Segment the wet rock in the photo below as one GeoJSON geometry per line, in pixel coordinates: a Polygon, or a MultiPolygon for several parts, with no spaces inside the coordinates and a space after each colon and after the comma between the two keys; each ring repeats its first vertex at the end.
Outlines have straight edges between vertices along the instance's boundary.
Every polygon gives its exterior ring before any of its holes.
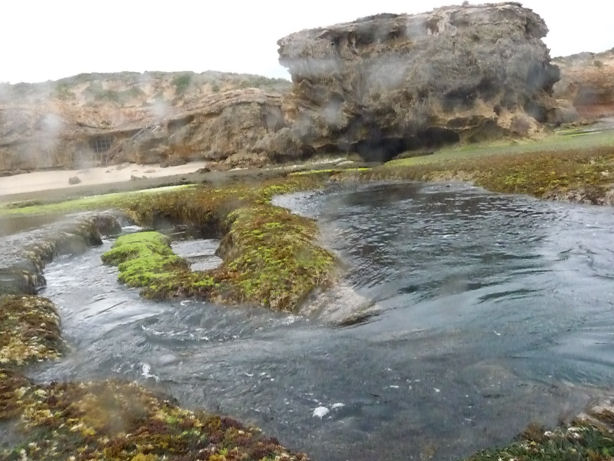
{"type": "Polygon", "coordinates": [[[0,389],[0,420],[20,415],[22,423],[16,430],[17,443],[0,447],[0,458],[41,460],[54,459],[102,459],[147,460],[159,459],[178,460],[192,459],[215,460],[245,459],[256,460],[271,459],[289,461],[308,461],[307,455],[293,452],[283,447],[277,440],[264,436],[259,429],[245,426],[232,418],[210,414],[203,411],[192,411],[178,407],[172,399],[154,393],[137,384],[114,381],[70,383],[53,383],[46,385],[36,385],[17,375],[0,370],[0,389]]]}
{"type": "Polygon", "coordinates": [[[0,241],[0,294],[35,294],[39,288],[45,285],[43,273],[44,266],[57,255],[68,254],[77,254],[84,251],[90,246],[102,244],[101,236],[116,234],[122,229],[116,217],[108,213],[82,215],[76,218],[71,218],[37,229],[8,236],[0,241]]]}
{"type": "Polygon", "coordinates": [[[505,135],[530,136],[539,132],[556,105],[551,95],[553,85],[559,78],[558,69],[550,63],[549,51],[541,39],[547,32],[547,27],[538,15],[516,3],[475,5],[439,8],[429,13],[414,15],[381,14],[342,24],[294,33],[279,40],[280,62],[288,68],[293,80],[292,92],[283,102],[291,126],[285,131],[281,131],[269,141],[273,154],[303,156],[309,148],[322,152],[336,150],[357,152],[367,159],[386,160],[405,150],[431,148],[464,140],[473,141],[505,135]]]}
{"type": "Polygon", "coordinates": [[[53,303],[48,299],[36,296],[20,296],[10,295],[0,297],[0,366],[20,366],[29,362],[46,360],[59,357],[64,347],[60,334],[60,319],[53,303]]]}

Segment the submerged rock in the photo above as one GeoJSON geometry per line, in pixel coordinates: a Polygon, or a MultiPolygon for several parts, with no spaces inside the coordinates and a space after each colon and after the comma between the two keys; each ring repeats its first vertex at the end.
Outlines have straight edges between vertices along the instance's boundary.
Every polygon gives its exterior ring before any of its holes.
{"type": "Polygon", "coordinates": [[[0,295],[7,294],[35,294],[39,288],[45,285],[43,273],[44,266],[52,260],[56,255],[81,253],[91,246],[102,244],[101,236],[119,233],[121,227],[116,217],[108,213],[82,215],[77,218],[70,218],[33,230],[11,235],[0,240],[0,295]]]}
{"type": "Polygon", "coordinates": [[[555,108],[555,102],[551,95],[553,85],[559,78],[558,69],[551,64],[548,50],[541,39],[548,32],[545,23],[536,13],[515,3],[475,5],[438,8],[429,13],[410,15],[383,14],[329,27],[300,31],[279,40],[280,61],[292,74],[293,90],[283,104],[292,127],[279,132],[269,143],[274,156],[289,152],[299,156],[315,151],[343,150],[357,152],[367,159],[384,160],[408,149],[423,149],[463,140],[472,141],[504,135],[530,136],[540,131],[542,123],[547,121],[555,108]]]}

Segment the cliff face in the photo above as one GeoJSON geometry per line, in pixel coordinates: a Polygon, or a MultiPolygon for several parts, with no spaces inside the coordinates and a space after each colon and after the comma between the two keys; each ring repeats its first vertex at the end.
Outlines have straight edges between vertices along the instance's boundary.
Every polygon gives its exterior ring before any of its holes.
{"type": "Polygon", "coordinates": [[[548,30],[539,16],[515,2],[474,6],[445,7],[419,15],[379,15],[329,27],[298,32],[279,40],[280,61],[289,69],[294,83],[254,76],[217,73],[152,73],[86,74],[54,82],[38,84],[0,85],[0,172],[46,168],[66,168],[126,162],[175,164],[194,159],[207,159],[226,165],[259,165],[269,161],[306,157],[319,152],[357,152],[367,159],[384,160],[404,150],[435,148],[442,144],[503,136],[531,136],[541,131],[543,122],[559,119],[561,113],[550,93],[559,76],[558,68],[550,64],[549,52],[541,40],[548,30]]]}
{"type": "Polygon", "coordinates": [[[614,49],[600,53],[583,53],[554,59],[553,61],[561,70],[561,79],[554,87],[554,96],[558,99],[563,100],[575,108],[580,116],[587,119],[591,119],[608,116],[614,116],[614,49]]]}
{"type": "Polygon", "coordinates": [[[428,149],[444,143],[462,140],[472,141],[504,134],[530,136],[539,131],[542,123],[555,116],[555,102],[551,95],[552,87],[559,77],[558,69],[550,63],[549,51],[541,40],[548,28],[538,15],[516,3],[446,7],[418,15],[378,15],[348,23],[294,33],[278,41],[280,62],[290,70],[293,82],[292,93],[283,103],[290,128],[281,131],[270,143],[270,150],[304,155],[310,151],[342,150],[358,152],[369,158],[385,159],[405,149],[428,149]]]}
{"type": "Polygon", "coordinates": [[[260,150],[255,150],[254,145],[269,132],[278,130],[283,120],[280,94],[288,88],[288,82],[255,76],[208,72],[203,74],[183,73],[152,73],[86,74],[58,81],[36,84],[0,85],[0,171],[10,172],[22,169],[67,168],[126,161],[145,163],[163,162],[176,163],[193,159],[207,159],[226,162],[230,165],[245,163],[260,163],[265,160],[260,150]]]}

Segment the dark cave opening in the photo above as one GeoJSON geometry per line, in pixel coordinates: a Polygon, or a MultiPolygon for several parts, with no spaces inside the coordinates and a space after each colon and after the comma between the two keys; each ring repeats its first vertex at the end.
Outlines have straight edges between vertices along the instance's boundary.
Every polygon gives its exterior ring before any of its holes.
{"type": "Polygon", "coordinates": [[[430,127],[416,133],[415,135],[404,137],[389,137],[381,135],[371,136],[370,138],[356,142],[351,145],[350,150],[359,154],[365,161],[374,162],[384,162],[392,159],[402,153],[408,151],[433,150],[446,145],[460,142],[460,136],[454,131],[448,129],[436,127],[430,127]]]}

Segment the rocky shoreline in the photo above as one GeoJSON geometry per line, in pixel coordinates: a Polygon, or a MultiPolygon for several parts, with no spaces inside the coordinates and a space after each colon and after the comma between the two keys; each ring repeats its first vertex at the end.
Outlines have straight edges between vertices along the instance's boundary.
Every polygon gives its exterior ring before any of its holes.
{"type": "MultiPolygon", "coordinates": [[[[0,450],[1,459],[121,459],[136,461],[183,459],[284,461],[309,459],[233,419],[179,407],[172,398],[155,393],[138,384],[111,380],[95,382],[36,383],[26,377],[30,365],[60,358],[70,346],[62,340],[61,322],[52,300],[36,295],[45,282],[44,266],[58,255],[76,255],[121,232],[120,222],[129,221],[147,230],[119,237],[102,261],[119,267],[119,280],[152,299],[193,298],[229,305],[258,306],[290,314],[307,314],[301,307],[311,294],[334,287],[341,267],[334,255],[319,244],[317,223],[271,203],[273,195],[315,189],[333,182],[466,180],[491,191],[598,205],[614,205],[614,137],[611,130],[588,132],[573,125],[553,136],[552,127],[613,114],[612,52],[551,60],[543,39],[548,29],[539,15],[514,3],[446,7],[418,15],[378,15],[346,23],[294,33],[279,40],[280,61],[289,68],[293,83],[254,76],[216,73],[90,74],[42,84],[0,85],[0,174],[8,175],[25,170],[111,168],[118,164],[158,165],[162,168],[200,160],[198,172],[191,167],[141,175],[112,183],[113,169],[101,184],[78,184],[81,179],[73,174],[62,188],[22,191],[8,186],[0,201],[0,398],[0,427],[10,435],[0,450]],[[164,233],[178,225],[204,236],[221,238],[221,267],[193,273],[184,259],[174,254],[164,233]],[[340,155],[355,159],[317,163],[313,159],[340,155]]],[[[592,408],[568,425],[549,430],[534,425],[506,448],[479,452],[469,460],[607,460],[614,451],[611,402],[592,408]]],[[[364,313],[338,319],[338,324],[349,325],[364,313]]]]}

